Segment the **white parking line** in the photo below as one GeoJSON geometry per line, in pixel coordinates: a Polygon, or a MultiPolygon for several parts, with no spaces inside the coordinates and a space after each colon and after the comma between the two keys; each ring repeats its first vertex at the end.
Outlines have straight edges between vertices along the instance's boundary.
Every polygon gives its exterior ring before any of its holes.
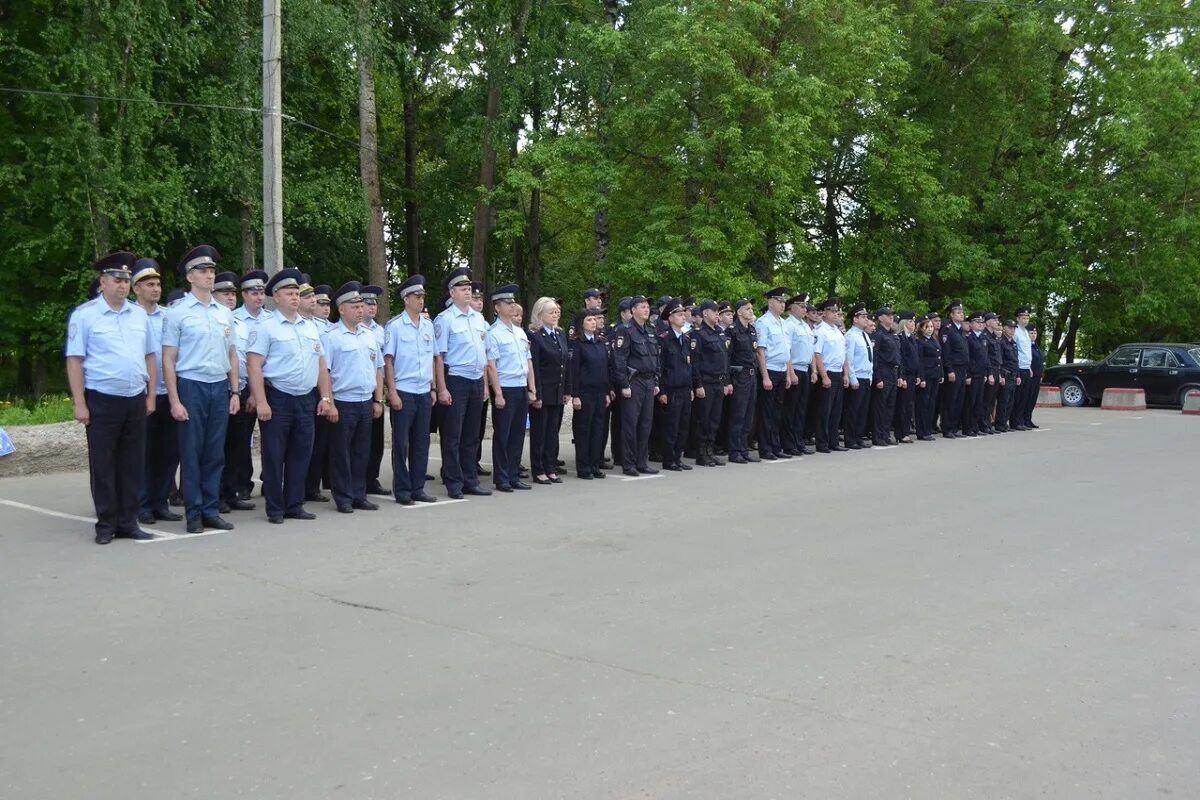
{"type": "Polygon", "coordinates": [[[2,504],[21,509],[32,511],[46,515],[76,521],[92,524],[96,523],[96,518],[81,516],[52,510],[15,501],[0,498],[0,504],[2,504]]]}
{"type": "Polygon", "coordinates": [[[200,533],[192,533],[176,534],[164,532],[148,531],[144,527],[142,530],[153,535],[156,538],[148,540],[136,540],[140,544],[146,544],[158,542],[197,538],[214,535],[225,534],[232,533],[228,531],[216,529],[206,530],[200,533]]]}
{"type": "Polygon", "coordinates": [[[658,479],[664,476],[660,474],[655,474],[653,475],[640,475],[636,477],[623,477],[620,479],[624,482],[640,481],[650,479],[658,479]]]}
{"type": "Polygon", "coordinates": [[[435,508],[444,507],[456,504],[470,502],[465,498],[458,499],[444,498],[438,498],[436,503],[432,503],[416,502],[412,505],[407,506],[398,504],[401,510],[408,511],[417,510],[423,508],[435,508]]]}

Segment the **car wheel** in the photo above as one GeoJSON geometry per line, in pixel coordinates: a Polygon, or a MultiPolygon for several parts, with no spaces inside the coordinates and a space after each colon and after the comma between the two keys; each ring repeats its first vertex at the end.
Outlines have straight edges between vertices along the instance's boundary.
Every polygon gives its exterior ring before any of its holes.
{"type": "Polygon", "coordinates": [[[1063,381],[1060,386],[1063,405],[1067,407],[1080,407],[1086,405],[1087,401],[1087,395],[1082,385],[1078,380],[1072,379],[1068,379],[1063,381]]]}
{"type": "Polygon", "coordinates": [[[1194,391],[1200,391],[1200,386],[1194,385],[1189,385],[1181,388],[1178,397],[1178,405],[1182,407],[1184,404],[1185,399],[1188,393],[1194,391]]]}

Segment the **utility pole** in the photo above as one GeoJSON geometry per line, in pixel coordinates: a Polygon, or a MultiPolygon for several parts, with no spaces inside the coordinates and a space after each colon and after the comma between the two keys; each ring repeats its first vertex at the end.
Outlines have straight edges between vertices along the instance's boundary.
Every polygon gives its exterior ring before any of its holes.
{"type": "Polygon", "coordinates": [[[264,269],[271,276],[283,267],[282,125],[281,106],[281,0],[263,0],[263,58],[262,62],[263,92],[262,110],[263,120],[263,235],[264,269]]]}

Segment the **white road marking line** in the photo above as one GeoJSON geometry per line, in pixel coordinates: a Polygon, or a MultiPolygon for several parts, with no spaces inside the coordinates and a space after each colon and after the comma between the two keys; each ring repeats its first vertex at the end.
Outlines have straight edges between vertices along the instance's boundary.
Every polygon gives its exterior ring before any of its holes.
{"type": "Polygon", "coordinates": [[[624,482],[640,481],[642,480],[662,478],[664,476],[660,474],[656,474],[654,475],[642,475],[635,477],[626,477],[620,478],[624,482]]]}
{"type": "Polygon", "coordinates": [[[1099,422],[1092,422],[1088,424],[1091,426],[1101,426],[1105,423],[1099,422]]]}
{"type": "Polygon", "coordinates": [[[15,501],[0,498],[0,504],[2,504],[21,509],[35,512],[50,516],[93,524],[97,522],[96,518],[86,517],[44,508],[15,501]]]}
{"type": "Polygon", "coordinates": [[[156,542],[171,541],[231,533],[230,531],[218,530],[219,529],[207,530],[200,533],[192,533],[176,534],[165,532],[146,531],[144,528],[142,530],[153,535],[156,538],[149,540],[137,540],[137,544],[147,544],[156,542]]]}
{"type": "Polygon", "coordinates": [[[465,498],[458,499],[442,498],[438,498],[436,503],[415,502],[410,506],[397,504],[401,510],[408,511],[417,510],[421,508],[435,508],[444,507],[460,503],[470,502],[465,498]]]}

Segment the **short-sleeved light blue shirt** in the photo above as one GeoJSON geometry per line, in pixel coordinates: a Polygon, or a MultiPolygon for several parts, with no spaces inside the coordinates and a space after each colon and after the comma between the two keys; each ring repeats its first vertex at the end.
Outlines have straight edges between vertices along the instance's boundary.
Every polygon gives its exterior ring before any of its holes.
{"type": "Polygon", "coordinates": [[[427,393],[432,390],[434,357],[436,348],[434,326],[431,320],[419,315],[415,324],[406,310],[389,321],[385,328],[385,342],[383,354],[393,358],[394,381],[397,391],[413,394],[427,393]]]}
{"type": "Polygon", "coordinates": [[[375,338],[377,347],[381,352],[385,343],[385,326],[380,324],[374,320],[364,320],[361,326],[372,334],[375,338]]]}
{"type": "Polygon", "coordinates": [[[298,396],[311,392],[317,385],[320,361],[323,354],[319,332],[313,322],[297,314],[295,321],[289,321],[283,314],[276,314],[273,318],[261,324],[258,331],[251,331],[248,353],[258,354],[264,358],[262,370],[264,378],[274,388],[287,394],[298,396]]]}
{"type": "Polygon", "coordinates": [[[482,315],[470,307],[461,312],[456,306],[452,305],[437,316],[434,324],[437,352],[444,354],[445,365],[450,375],[474,380],[482,377],[487,364],[487,359],[485,339],[488,327],[482,315]]]}
{"type": "Polygon", "coordinates": [[[344,323],[339,322],[320,335],[331,379],[333,399],[345,402],[362,402],[373,398],[378,371],[382,369],[383,360],[373,332],[360,325],[352,332],[344,323]]]}
{"type": "Polygon", "coordinates": [[[770,371],[782,371],[786,369],[790,354],[790,342],[782,319],[770,313],[766,313],[758,318],[755,323],[757,348],[765,350],[766,367],[770,371]]]}
{"type": "Polygon", "coordinates": [[[788,315],[784,321],[785,329],[788,335],[792,365],[795,372],[807,372],[813,359],[816,338],[807,321],[788,315]]]}
{"type": "Polygon", "coordinates": [[[157,303],[153,312],[147,312],[148,320],[148,331],[156,357],[157,373],[157,381],[155,389],[155,394],[159,396],[167,394],[164,371],[162,367],[162,344],[163,330],[165,325],[166,309],[157,303]]]}
{"type": "Polygon", "coordinates": [[[249,340],[250,329],[246,322],[235,315],[233,319],[233,340],[237,355],[239,367],[239,382],[238,391],[245,389],[248,379],[248,373],[246,365],[246,357],[249,340]]]}
{"type": "Polygon", "coordinates": [[[486,349],[489,362],[494,362],[501,387],[508,388],[526,387],[531,357],[529,340],[524,331],[518,326],[513,326],[498,320],[489,328],[486,339],[486,349]]]}
{"type": "Polygon", "coordinates": [[[259,314],[256,316],[251,315],[246,306],[243,305],[236,308],[232,313],[234,317],[247,323],[248,329],[253,329],[258,325],[265,321],[274,317],[275,313],[264,307],[259,309],[259,314]]]}
{"type": "Polygon", "coordinates": [[[1015,330],[1014,335],[1014,341],[1016,345],[1018,361],[1018,369],[1025,370],[1031,369],[1032,361],[1032,343],[1027,329],[1018,326],[1015,330]]]}
{"type": "Polygon", "coordinates": [[[871,346],[868,342],[868,335],[865,330],[857,327],[850,327],[845,335],[846,360],[850,368],[852,384],[865,380],[869,382],[873,375],[873,365],[871,355],[871,346]]]}
{"type": "Polygon", "coordinates": [[[824,367],[827,372],[842,372],[846,362],[846,344],[845,337],[839,329],[823,321],[816,326],[814,332],[817,336],[816,351],[821,354],[824,367]]]}
{"type": "Polygon", "coordinates": [[[232,312],[214,298],[203,304],[195,295],[188,293],[174,306],[167,310],[162,345],[176,348],[175,368],[178,378],[211,383],[227,380],[230,369],[229,349],[233,344],[232,312]]]}
{"type": "Polygon", "coordinates": [[[101,296],[75,308],[69,320],[65,350],[66,357],[82,357],[85,389],[119,397],[134,397],[147,391],[149,376],[145,357],[156,353],[150,330],[150,319],[141,307],[127,300],[119,310],[113,310],[101,296]]]}

